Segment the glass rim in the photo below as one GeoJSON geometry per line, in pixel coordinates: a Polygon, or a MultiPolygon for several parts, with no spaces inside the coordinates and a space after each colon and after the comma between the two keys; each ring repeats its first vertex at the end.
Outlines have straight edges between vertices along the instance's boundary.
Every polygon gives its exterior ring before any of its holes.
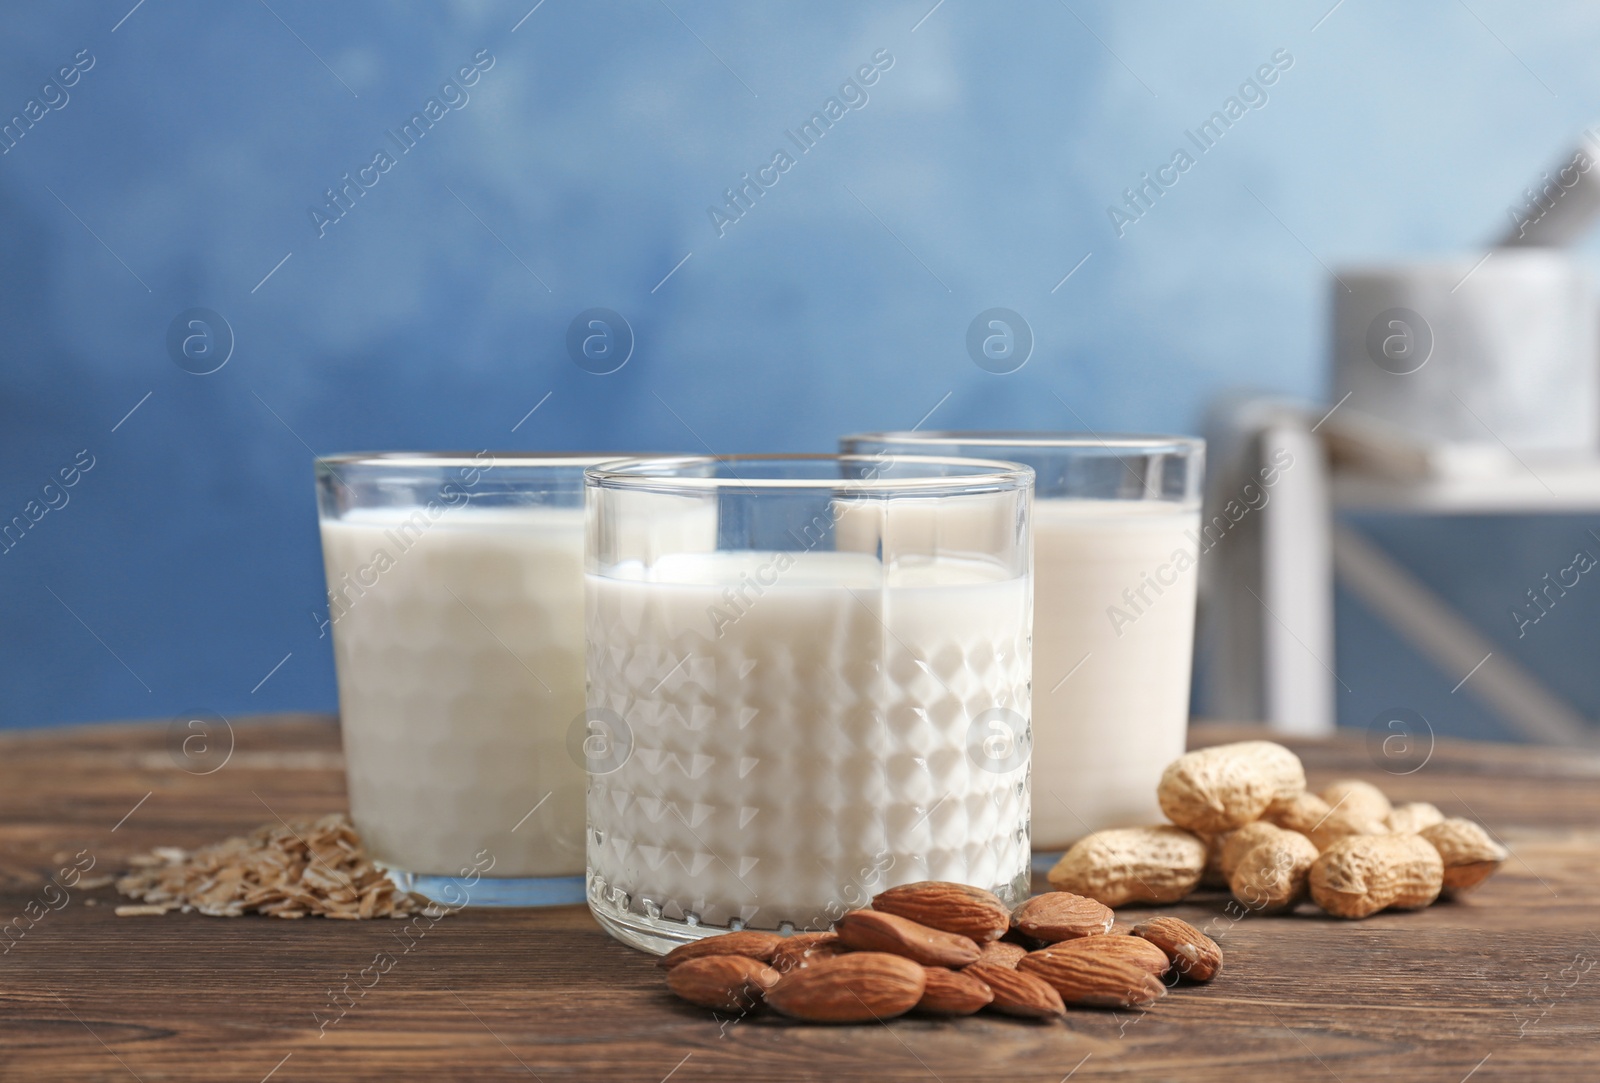
{"type": "Polygon", "coordinates": [[[959,444],[999,448],[1032,449],[1073,449],[1152,453],[1166,451],[1195,455],[1205,450],[1205,438],[1177,434],[1129,433],[1098,434],[1090,432],[1005,430],[906,430],[854,433],[840,437],[840,445],[854,447],[863,444],[878,444],[944,447],[959,444]]]}
{"type": "Polygon", "coordinates": [[[1031,488],[1035,472],[1030,466],[1006,461],[954,456],[913,456],[917,463],[970,468],[969,472],[910,476],[851,478],[834,476],[784,477],[697,476],[673,471],[709,465],[734,467],[743,463],[858,463],[869,466],[882,463],[881,457],[869,454],[818,453],[750,453],[729,456],[693,455],[630,458],[597,464],[585,470],[586,485],[597,488],[665,491],[845,491],[862,494],[904,492],[959,492],[977,488],[1008,490],[1031,488]]]}
{"type": "Polygon", "coordinates": [[[313,465],[319,471],[355,466],[392,467],[398,469],[453,468],[462,467],[483,468],[487,466],[546,467],[586,467],[611,461],[649,457],[637,452],[546,451],[537,452],[477,450],[348,452],[317,456],[313,465]],[[488,462],[478,456],[488,456],[488,462]]]}

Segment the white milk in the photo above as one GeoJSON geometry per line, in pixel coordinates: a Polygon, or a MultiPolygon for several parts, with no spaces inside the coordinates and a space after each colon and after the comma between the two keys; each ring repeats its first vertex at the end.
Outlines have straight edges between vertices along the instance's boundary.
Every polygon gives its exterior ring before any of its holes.
{"type": "Polygon", "coordinates": [[[1195,563],[1198,510],[1165,502],[1038,499],[1033,510],[1035,617],[1033,645],[1033,840],[1036,850],[1060,849],[1095,829],[1164,822],[1155,794],[1164,766],[1185,751],[1197,577],[1195,563]]]}
{"type": "Polygon", "coordinates": [[[636,580],[588,576],[590,707],[615,711],[631,726],[632,753],[620,769],[592,777],[589,791],[591,900],[631,914],[724,926],[735,919],[756,928],[821,927],[889,885],[927,879],[959,880],[1009,894],[1029,862],[1027,767],[994,774],[967,755],[972,720],[995,707],[1028,715],[1030,597],[1026,578],[1006,578],[994,564],[949,560],[899,563],[887,579],[876,557],[856,552],[724,552],[667,556],[636,580]]]}
{"type": "Polygon", "coordinates": [[[375,859],[411,873],[456,876],[484,850],[494,858],[493,877],[573,876],[584,871],[584,771],[566,752],[566,728],[584,710],[583,605],[584,509],[582,508],[449,509],[432,522],[412,508],[361,510],[322,525],[352,817],[375,859]]]}

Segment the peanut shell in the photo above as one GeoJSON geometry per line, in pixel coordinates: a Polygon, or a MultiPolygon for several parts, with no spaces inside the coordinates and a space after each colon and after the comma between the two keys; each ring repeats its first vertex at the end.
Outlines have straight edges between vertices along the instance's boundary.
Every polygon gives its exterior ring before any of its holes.
{"type": "Polygon", "coordinates": [[[1437,850],[1444,865],[1443,892],[1451,897],[1458,897],[1472,890],[1496,871],[1509,855],[1509,851],[1491,837],[1481,825],[1467,819],[1451,818],[1424,828],[1419,835],[1437,850]]]}
{"type": "Polygon", "coordinates": [[[1109,829],[1093,833],[1076,843],[1048,873],[1048,881],[1057,889],[1092,898],[1111,908],[1133,903],[1168,904],[1180,901],[1197,887],[1207,859],[1206,846],[1197,836],[1180,828],[1165,825],[1148,827],[1109,829]]]}
{"type": "Polygon", "coordinates": [[[1218,864],[1225,881],[1231,877],[1241,857],[1259,844],[1277,839],[1286,830],[1266,821],[1256,821],[1221,836],[1218,864]]]}
{"type": "Polygon", "coordinates": [[[1309,832],[1309,836],[1320,852],[1327,849],[1334,843],[1346,837],[1386,835],[1390,833],[1384,819],[1370,817],[1365,809],[1359,808],[1353,810],[1341,807],[1334,809],[1315,827],[1309,832]]]}
{"type": "Polygon", "coordinates": [[[1288,798],[1275,800],[1264,813],[1262,819],[1288,830],[1292,830],[1308,836],[1330,814],[1331,808],[1318,794],[1303,792],[1288,798]]]}
{"type": "Polygon", "coordinates": [[[1235,900],[1255,912],[1271,913],[1289,910],[1306,897],[1309,890],[1309,872],[1320,853],[1310,839],[1297,832],[1277,828],[1274,836],[1260,841],[1237,858],[1229,882],[1230,890],[1235,900]]]}
{"type": "Polygon", "coordinates": [[[1437,849],[1424,838],[1408,835],[1376,835],[1343,837],[1321,853],[1312,866],[1309,879],[1312,899],[1330,915],[1347,918],[1364,918],[1387,908],[1419,909],[1432,903],[1443,888],[1444,864],[1437,849]]]}
{"type": "Polygon", "coordinates": [[[1222,843],[1229,833],[1210,833],[1194,832],[1206,847],[1207,859],[1201,875],[1199,887],[1209,889],[1225,889],[1227,885],[1226,876],[1221,872],[1220,863],[1222,843]]]}
{"type": "Polygon", "coordinates": [[[1347,812],[1354,816],[1370,820],[1384,821],[1393,808],[1387,796],[1374,784],[1358,779],[1340,779],[1331,783],[1321,791],[1321,795],[1330,806],[1347,812]]]}
{"type": "Polygon", "coordinates": [[[1282,746],[1266,741],[1248,741],[1200,749],[1181,756],[1165,769],[1158,788],[1158,799],[1163,811],[1174,824],[1193,831],[1214,833],[1231,830],[1259,818],[1275,799],[1289,799],[1305,788],[1304,770],[1298,757],[1282,746]]]}
{"type": "Polygon", "coordinates": [[[1446,818],[1441,810],[1431,803],[1423,802],[1411,802],[1394,807],[1385,819],[1385,824],[1391,833],[1400,834],[1421,834],[1425,828],[1444,822],[1446,818]]]}

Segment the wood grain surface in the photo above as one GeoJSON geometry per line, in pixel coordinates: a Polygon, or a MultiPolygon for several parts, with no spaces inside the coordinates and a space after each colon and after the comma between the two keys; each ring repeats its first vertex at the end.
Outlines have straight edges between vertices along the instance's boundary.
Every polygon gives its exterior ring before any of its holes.
{"type": "MultiPolygon", "coordinates": [[[[672,1000],[652,959],[606,938],[581,906],[541,910],[466,910],[409,939],[398,923],[203,917],[115,918],[113,888],[73,889],[38,906],[50,874],[92,854],[95,874],[120,870],[129,855],[159,845],[193,846],[273,820],[312,816],[345,806],[337,727],[327,718],[300,716],[233,722],[234,753],[213,774],[192,774],[163,726],[129,724],[0,736],[0,922],[44,910],[0,958],[0,1080],[173,1080],[509,1079],[645,1081],[1078,1081],[1109,1077],[1161,1080],[1464,1081],[1600,1078],[1600,758],[1588,753],[1440,742],[1424,768],[1406,776],[1381,771],[1360,736],[1297,745],[1316,785],[1350,774],[1378,782],[1397,799],[1421,799],[1484,821],[1515,853],[1501,873],[1465,902],[1349,923],[1315,915],[1229,917],[1219,895],[1165,910],[1216,930],[1228,961],[1211,986],[1178,989],[1146,1012],[1073,1011],[1065,1025],[1037,1025],[986,1014],[954,1022],[911,1018],[859,1026],[804,1027],[769,1018],[722,1020],[672,1000]],[[382,952],[394,959],[386,973],[361,975],[382,952]]],[[[1246,731],[1197,727],[1198,743],[1236,738],[1246,731]]]]}

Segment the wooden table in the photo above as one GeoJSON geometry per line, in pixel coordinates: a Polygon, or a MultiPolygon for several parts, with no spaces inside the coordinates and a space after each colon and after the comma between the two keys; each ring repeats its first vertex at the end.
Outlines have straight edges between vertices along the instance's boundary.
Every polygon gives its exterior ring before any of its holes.
{"type": "MultiPolygon", "coordinates": [[[[1039,1026],[985,1014],[956,1022],[904,1018],[883,1026],[803,1027],[764,1017],[726,1025],[669,997],[651,959],[606,938],[582,908],[467,911],[443,921],[403,953],[392,922],[113,916],[114,889],[74,890],[0,956],[0,1080],[325,1080],[353,1079],[719,1080],[1048,1081],[1114,1076],[1154,1080],[1473,1081],[1600,1079],[1600,759],[1591,754],[1441,742],[1424,769],[1399,778],[1375,769],[1361,739],[1299,745],[1315,785],[1350,774],[1380,782],[1396,799],[1419,799],[1483,820],[1516,854],[1499,875],[1466,902],[1350,923],[1306,914],[1224,920],[1227,969],[1212,986],[1179,989],[1145,1013],[1073,1011],[1066,1025],[1039,1026]],[[340,1015],[330,996],[385,951],[399,956],[392,969],[320,1034],[317,1020],[340,1015]]],[[[311,817],[345,805],[338,732],[330,719],[302,716],[234,722],[236,749],[224,768],[200,777],[175,766],[164,726],[118,725],[0,736],[0,921],[25,913],[59,864],[86,850],[97,872],[117,870],[131,854],[159,845],[194,846],[280,817],[311,817]]],[[[1172,910],[1199,924],[1224,913],[1216,897],[1172,910]]],[[[1203,728],[1201,742],[1239,737],[1240,731],[1203,728]]]]}

